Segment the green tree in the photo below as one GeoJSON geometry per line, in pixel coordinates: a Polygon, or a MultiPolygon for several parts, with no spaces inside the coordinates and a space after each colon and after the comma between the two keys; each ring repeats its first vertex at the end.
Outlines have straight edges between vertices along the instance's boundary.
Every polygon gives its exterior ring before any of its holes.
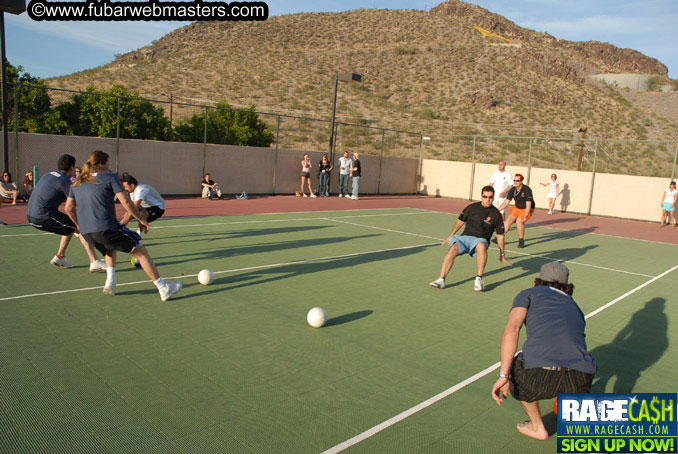
{"type": "MultiPolygon", "coordinates": [[[[274,135],[267,125],[261,121],[256,113],[254,104],[244,111],[233,111],[226,102],[217,103],[216,108],[208,110],[207,127],[207,143],[247,146],[269,147],[274,139],[274,135]]],[[[175,126],[175,135],[180,142],[204,142],[204,113],[196,114],[175,126]]]]}
{"type": "Polygon", "coordinates": [[[44,132],[44,125],[46,117],[50,110],[51,103],[49,95],[46,89],[38,87],[44,87],[44,83],[39,79],[25,72],[22,66],[15,67],[6,60],[6,71],[8,86],[8,99],[7,103],[8,111],[8,130],[14,130],[16,117],[15,110],[15,93],[18,99],[18,125],[19,131],[26,132],[44,132]]]}
{"type": "Polygon", "coordinates": [[[121,85],[115,85],[110,90],[95,92],[95,88],[91,86],[86,89],[86,93],[73,95],[71,101],[56,106],[50,113],[45,122],[49,132],[57,134],[67,134],[85,136],[116,137],[118,100],[120,100],[120,137],[147,140],[165,140],[171,137],[170,121],[164,115],[163,110],[154,106],[150,101],[135,99],[139,96],[137,91],[129,91],[121,85]]]}

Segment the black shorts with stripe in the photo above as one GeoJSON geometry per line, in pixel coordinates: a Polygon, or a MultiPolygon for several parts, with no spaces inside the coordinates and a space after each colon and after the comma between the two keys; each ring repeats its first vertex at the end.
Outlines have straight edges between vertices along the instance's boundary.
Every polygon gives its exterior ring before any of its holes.
{"type": "Polygon", "coordinates": [[[161,217],[164,213],[166,211],[158,206],[150,206],[152,207],[142,208],[148,213],[148,217],[145,221],[149,223],[154,221],[161,217]]]}
{"type": "Polygon", "coordinates": [[[49,217],[44,219],[37,218],[27,215],[27,219],[31,225],[37,229],[64,236],[72,235],[76,230],[76,226],[69,216],[61,212],[57,211],[50,214],[49,217]]]}
{"type": "Polygon", "coordinates": [[[563,367],[556,370],[552,368],[537,368],[525,369],[522,361],[515,359],[511,369],[510,389],[511,393],[518,401],[532,402],[556,397],[558,393],[589,393],[594,375],[577,370],[563,367]]]}
{"type": "Polygon", "coordinates": [[[96,249],[104,255],[107,255],[108,251],[115,251],[127,253],[133,252],[141,243],[141,238],[137,233],[130,231],[126,226],[119,226],[113,229],[85,234],[83,236],[87,242],[95,246],[96,249]]]}

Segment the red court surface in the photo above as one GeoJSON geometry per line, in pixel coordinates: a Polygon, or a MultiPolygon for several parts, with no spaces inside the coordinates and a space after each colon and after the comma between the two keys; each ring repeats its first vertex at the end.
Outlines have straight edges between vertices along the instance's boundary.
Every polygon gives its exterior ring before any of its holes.
{"type": "MultiPolygon", "coordinates": [[[[323,198],[306,198],[287,195],[275,196],[254,196],[247,200],[230,199],[226,200],[209,200],[196,197],[170,197],[166,199],[166,210],[164,218],[179,217],[273,213],[336,211],[363,209],[402,208],[423,209],[457,214],[470,202],[465,200],[414,195],[389,195],[361,196],[360,201],[337,197],[323,198]]],[[[602,234],[678,245],[678,229],[671,227],[660,228],[658,221],[654,223],[557,212],[553,215],[547,215],[546,210],[537,209],[528,225],[555,228],[590,233],[602,234]]],[[[0,205],[0,219],[9,225],[24,224],[28,223],[25,216],[26,204],[22,203],[14,206],[6,204],[0,205]]],[[[122,208],[118,204],[118,211],[121,218],[122,208]]],[[[657,219],[661,215],[658,210],[657,219]]]]}

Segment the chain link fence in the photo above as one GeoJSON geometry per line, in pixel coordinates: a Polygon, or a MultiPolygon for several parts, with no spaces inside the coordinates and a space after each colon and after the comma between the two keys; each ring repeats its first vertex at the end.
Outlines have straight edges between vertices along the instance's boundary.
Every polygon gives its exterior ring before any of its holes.
{"type": "MultiPolygon", "coordinates": [[[[481,163],[496,163],[503,159],[512,165],[595,172],[675,178],[677,174],[678,141],[645,141],[582,138],[572,130],[558,130],[566,137],[546,137],[543,130],[536,128],[527,135],[515,135],[515,128],[492,125],[494,130],[502,134],[488,135],[481,130],[481,126],[466,125],[460,128],[461,134],[446,134],[396,130],[371,124],[358,124],[336,121],[334,150],[328,149],[332,125],[331,120],[277,113],[230,108],[232,112],[255,113],[274,137],[270,146],[282,150],[317,151],[326,152],[332,156],[348,151],[370,155],[403,157],[421,160],[429,159],[481,163]]],[[[170,95],[165,99],[152,99],[38,86],[10,84],[9,90],[14,94],[9,116],[9,133],[28,132],[44,132],[39,129],[39,115],[35,110],[35,97],[41,93],[48,94],[52,110],[59,110],[61,116],[68,115],[68,109],[86,100],[98,106],[97,111],[87,111],[81,124],[72,131],[72,135],[92,135],[102,137],[177,141],[176,127],[192,118],[194,127],[202,119],[202,136],[194,134],[191,141],[205,144],[214,143],[211,139],[224,131],[210,131],[208,119],[219,108],[212,105],[179,101],[177,97],[170,95]],[[153,109],[143,109],[139,104],[147,102],[153,109]],[[165,128],[167,133],[163,135],[157,128],[165,128]],[[121,121],[133,116],[135,121],[121,121]]],[[[64,120],[54,116],[45,119],[44,129],[59,129],[58,122],[64,120]]]]}

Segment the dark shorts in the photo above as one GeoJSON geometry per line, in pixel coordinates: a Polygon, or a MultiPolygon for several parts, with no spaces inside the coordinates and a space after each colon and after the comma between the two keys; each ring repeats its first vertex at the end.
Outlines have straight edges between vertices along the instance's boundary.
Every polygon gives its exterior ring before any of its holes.
{"type": "Polygon", "coordinates": [[[301,172],[301,176],[302,178],[309,179],[310,177],[310,172],[301,172]]]}
{"type": "Polygon", "coordinates": [[[159,206],[151,206],[153,207],[143,208],[148,214],[149,215],[146,221],[149,223],[154,221],[161,217],[164,213],[165,210],[160,208],[159,206]]]}
{"type": "Polygon", "coordinates": [[[76,230],[76,226],[69,216],[64,213],[58,211],[50,214],[50,218],[40,219],[27,215],[27,219],[31,225],[37,229],[64,236],[72,235],[76,230]]]}
{"type": "Polygon", "coordinates": [[[594,375],[580,371],[568,368],[560,368],[560,370],[553,370],[541,368],[524,369],[524,362],[515,359],[511,371],[510,392],[518,401],[532,402],[556,397],[558,393],[589,393],[594,375]]]}
{"type": "Polygon", "coordinates": [[[130,253],[141,244],[141,237],[124,226],[119,226],[113,229],[85,234],[83,236],[87,242],[95,246],[96,249],[104,255],[109,251],[114,251],[130,253]]]}

